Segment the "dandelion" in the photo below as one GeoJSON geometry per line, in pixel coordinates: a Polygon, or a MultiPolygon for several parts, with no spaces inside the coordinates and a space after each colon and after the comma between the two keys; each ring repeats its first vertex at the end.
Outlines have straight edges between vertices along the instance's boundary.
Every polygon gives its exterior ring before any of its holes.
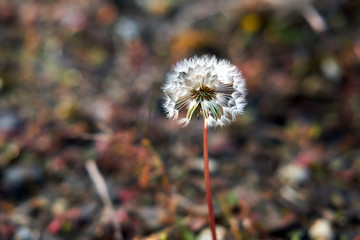
{"type": "Polygon", "coordinates": [[[245,81],[240,72],[236,67],[225,60],[217,60],[216,57],[204,56],[200,57],[195,57],[178,62],[167,76],[166,81],[163,87],[164,97],[164,102],[163,106],[169,118],[176,119],[185,126],[190,122],[195,111],[198,117],[203,116],[203,142],[204,172],[206,199],[208,208],[210,228],[213,240],[217,239],[216,234],[210,181],[208,151],[208,127],[215,126],[223,126],[235,120],[236,116],[241,114],[246,103],[245,98],[246,92],[245,81]],[[185,108],[187,112],[180,119],[179,117],[185,108]]]}
{"type": "Polygon", "coordinates": [[[164,97],[165,100],[163,106],[169,118],[178,119],[185,127],[190,121],[196,110],[198,118],[201,114],[207,126],[223,126],[233,121],[237,115],[241,114],[246,103],[245,98],[246,92],[245,81],[240,72],[236,67],[225,60],[217,60],[215,56],[211,57],[206,55],[201,57],[195,57],[178,62],[167,76],[166,81],[163,87],[164,97]],[[183,109],[187,109],[186,116],[179,118],[180,113],[183,109]]]}

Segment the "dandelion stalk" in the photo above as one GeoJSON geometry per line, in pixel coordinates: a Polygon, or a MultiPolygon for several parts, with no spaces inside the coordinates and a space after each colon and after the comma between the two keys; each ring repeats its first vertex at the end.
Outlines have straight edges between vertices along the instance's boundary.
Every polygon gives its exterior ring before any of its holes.
{"type": "Polygon", "coordinates": [[[213,208],[213,204],[211,190],[210,176],[209,169],[208,147],[208,129],[204,118],[203,131],[203,148],[204,168],[204,177],[205,183],[206,199],[208,208],[209,218],[210,228],[212,236],[212,239],[215,240],[217,239],[216,234],[215,225],[215,221],[213,208]]]}

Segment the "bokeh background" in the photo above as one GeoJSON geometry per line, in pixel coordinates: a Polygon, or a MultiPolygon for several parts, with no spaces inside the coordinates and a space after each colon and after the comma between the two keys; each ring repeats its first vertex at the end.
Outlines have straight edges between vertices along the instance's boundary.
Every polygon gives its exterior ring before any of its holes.
{"type": "Polygon", "coordinates": [[[166,73],[175,62],[189,56],[207,54],[228,59],[242,71],[247,83],[248,92],[246,112],[231,125],[209,131],[209,143],[211,162],[211,177],[219,239],[287,239],[350,240],[360,234],[360,193],[359,189],[360,159],[360,2],[351,0],[229,0],[225,1],[155,0],[82,0],[74,1],[0,0],[0,239],[36,240],[79,239],[116,239],[116,231],[128,239],[190,240],[195,239],[210,239],[207,230],[207,212],[202,171],[202,121],[194,119],[186,129],[166,118],[161,106],[161,89],[166,73]],[[109,191],[110,201],[104,201],[104,194],[100,198],[92,179],[96,178],[96,168],[101,174],[109,191]]]}

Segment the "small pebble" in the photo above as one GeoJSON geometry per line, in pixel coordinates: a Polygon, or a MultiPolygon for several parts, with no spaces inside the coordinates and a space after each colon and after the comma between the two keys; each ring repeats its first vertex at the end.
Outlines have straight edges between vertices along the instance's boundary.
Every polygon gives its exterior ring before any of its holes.
{"type": "Polygon", "coordinates": [[[139,37],[140,35],[140,29],[139,25],[134,19],[126,18],[122,18],[118,20],[115,26],[115,31],[116,33],[123,41],[128,42],[139,37]]]}
{"type": "Polygon", "coordinates": [[[311,239],[318,240],[332,240],[334,236],[334,234],[332,230],[330,222],[326,219],[317,219],[310,228],[309,230],[309,234],[311,238],[311,239]]]}
{"type": "MultiPolygon", "coordinates": [[[[204,170],[204,162],[203,158],[197,158],[193,159],[190,159],[186,161],[186,164],[189,169],[194,171],[203,172],[204,170]]],[[[218,169],[218,164],[216,160],[211,158],[209,158],[209,169],[210,173],[213,173],[217,171],[218,169]]]]}
{"type": "Polygon", "coordinates": [[[59,198],[61,199],[57,199],[54,203],[52,207],[52,213],[57,216],[63,214],[67,208],[68,204],[67,200],[64,198],[59,198]]]}
{"type": "Polygon", "coordinates": [[[36,166],[30,166],[22,165],[18,164],[7,168],[8,169],[4,172],[3,183],[5,188],[8,192],[8,197],[11,198],[20,199],[26,196],[25,192],[32,192],[37,187],[39,183],[41,183],[44,177],[43,171],[40,167],[36,166]]]}
{"type": "Polygon", "coordinates": [[[159,221],[159,210],[155,207],[142,207],[144,208],[139,208],[138,211],[139,214],[145,222],[146,226],[150,228],[151,229],[155,229],[160,227],[161,225],[159,221]]]}
{"type": "Polygon", "coordinates": [[[279,168],[277,174],[278,178],[284,183],[293,186],[295,186],[301,183],[306,180],[309,176],[309,174],[308,169],[304,167],[294,163],[290,163],[279,168]]]}
{"type": "Polygon", "coordinates": [[[328,58],[323,59],[320,65],[321,65],[321,69],[323,73],[327,78],[328,79],[333,82],[337,82],[341,80],[342,74],[341,68],[340,67],[336,60],[337,59],[335,59],[331,57],[326,57],[328,58]]]}
{"type": "MultiPolygon", "coordinates": [[[[211,232],[210,228],[206,228],[200,232],[196,239],[197,240],[208,240],[212,239],[211,232]]],[[[223,226],[217,225],[216,228],[216,232],[217,240],[221,240],[225,239],[226,234],[226,230],[223,226]]]]}
{"type": "Polygon", "coordinates": [[[28,228],[24,227],[20,227],[16,234],[14,238],[14,240],[35,240],[35,238],[33,234],[28,228]]]}
{"type": "Polygon", "coordinates": [[[19,117],[15,113],[8,111],[2,111],[4,112],[0,112],[0,133],[3,132],[11,132],[13,131],[19,126],[20,122],[19,117]]]}

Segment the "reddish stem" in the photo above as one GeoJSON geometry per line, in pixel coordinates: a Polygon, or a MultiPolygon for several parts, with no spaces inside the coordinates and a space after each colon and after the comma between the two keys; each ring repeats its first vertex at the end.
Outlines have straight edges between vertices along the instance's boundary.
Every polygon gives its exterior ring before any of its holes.
{"type": "Polygon", "coordinates": [[[212,198],[211,191],[210,176],[209,169],[208,148],[208,131],[207,126],[204,118],[203,133],[203,147],[204,167],[204,177],[205,181],[206,199],[208,208],[210,228],[213,240],[217,240],[215,226],[215,220],[214,215],[212,198]]]}

